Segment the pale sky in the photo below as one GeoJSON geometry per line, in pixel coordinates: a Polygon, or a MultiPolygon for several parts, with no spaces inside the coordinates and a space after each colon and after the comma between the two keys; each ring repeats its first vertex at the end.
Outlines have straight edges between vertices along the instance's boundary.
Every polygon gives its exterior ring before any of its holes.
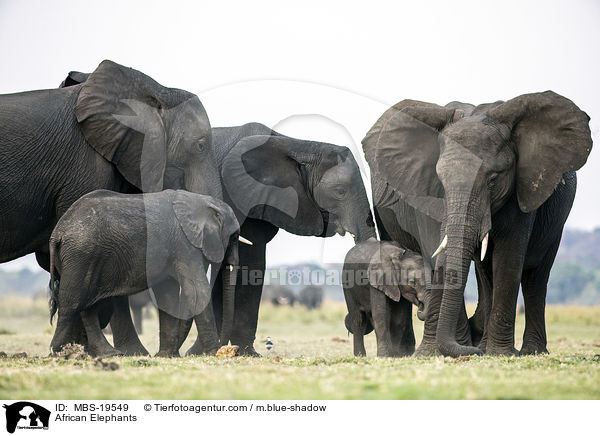
{"type": "MultiPolygon", "coordinates": [[[[361,160],[360,139],[388,106],[406,97],[441,104],[456,100],[477,104],[550,89],[571,99],[591,117],[592,134],[596,143],[600,135],[600,1],[557,2],[441,2],[364,2],[360,9],[345,3],[306,2],[291,7],[281,2],[212,2],[208,5],[171,1],[166,3],[107,1],[90,4],[79,1],[0,1],[0,93],[57,87],[69,70],[90,72],[105,58],[144,72],[164,85],[182,88],[197,93],[206,107],[213,126],[236,125],[251,121],[263,122],[288,135],[349,146],[361,160]]],[[[353,242],[349,236],[324,239],[293,236],[281,231],[267,249],[269,265],[307,261],[341,261],[353,242]]],[[[594,149],[585,167],[580,171],[577,196],[567,227],[590,229],[600,226],[600,205],[597,188],[600,183],[600,153],[594,149]]],[[[12,268],[36,264],[31,258],[0,266],[12,268]]]]}

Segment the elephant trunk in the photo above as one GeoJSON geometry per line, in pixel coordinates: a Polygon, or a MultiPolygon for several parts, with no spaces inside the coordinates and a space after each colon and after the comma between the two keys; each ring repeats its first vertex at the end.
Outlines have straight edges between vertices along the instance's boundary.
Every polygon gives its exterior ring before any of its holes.
{"type": "Polygon", "coordinates": [[[192,164],[184,173],[184,188],[188,191],[199,194],[207,195],[222,200],[223,198],[223,194],[218,171],[216,165],[208,161],[198,164],[192,164]]]}
{"type": "Polygon", "coordinates": [[[233,327],[235,306],[235,294],[238,264],[239,264],[238,257],[237,234],[231,240],[227,255],[224,260],[224,268],[222,272],[222,290],[223,294],[222,309],[222,323],[220,337],[221,346],[227,345],[230,339],[233,327]]]}
{"type": "Polygon", "coordinates": [[[376,238],[375,225],[374,226],[373,214],[369,208],[366,213],[360,213],[359,216],[366,216],[368,217],[361,222],[359,222],[358,230],[356,235],[355,242],[358,243],[363,242],[371,238],[376,238]]]}
{"type": "Polygon", "coordinates": [[[352,232],[356,243],[363,242],[371,238],[376,238],[375,226],[372,212],[363,185],[357,195],[352,197],[352,201],[349,201],[346,209],[343,214],[342,225],[347,231],[352,232]]]}
{"type": "Polygon", "coordinates": [[[445,247],[442,253],[438,258],[436,268],[443,278],[443,292],[436,334],[436,340],[440,351],[443,355],[456,357],[462,355],[481,354],[479,348],[459,345],[456,339],[456,332],[459,315],[464,303],[464,291],[470,265],[475,249],[479,242],[482,214],[479,207],[480,203],[472,193],[447,195],[447,212],[445,226],[445,247]]]}

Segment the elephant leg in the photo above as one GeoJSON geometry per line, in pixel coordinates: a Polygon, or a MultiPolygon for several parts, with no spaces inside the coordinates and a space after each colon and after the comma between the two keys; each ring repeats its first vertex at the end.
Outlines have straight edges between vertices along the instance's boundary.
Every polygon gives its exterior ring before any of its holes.
{"type": "Polygon", "coordinates": [[[364,344],[364,335],[372,331],[371,325],[368,323],[366,314],[360,310],[352,308],[346,316],[344,321],[347,329],[353,336],[353,355],[359,357],[366,356],[366,352],[364,344]]]}
{"type": "Polygon", "coordinates": [[[161,308],[175,308],[178,304],[180,287],[178,282],[172,279],[168,279],[153,287],[154,293],[157,303],[159,315],[160,341],[157,357],[180,357],[179,351],[188,334],[194,319],[184,320],[172,316],[161,308]]]}
{"type": "Polygon", "coordinates": [[[474,314],[469,320],[473,345],[485,352],[487,343],[487,324],[491,310],[492,292],[492,265],[489,259],[493,249],[491,246],[487,248],[490,255],[482,262],[475,259],[475,267],[478,289],[478,302],[476,310],[474,314]]]}
{"type": "Polygon", "coordinates": [[[240,245],[239,249],[240,267],[237,279],[235,297],[235,314],[232,334],[230,339],[231,343],[240,347],[241,355],[260,356],[255,350],[253,344],[255,339],[258,321],[258,315],[263,283],[265,267],[265,244],[256,243],[252,246],[240,245]]]}
{"type": "Polygon", "coordinates": [[[100,325],[98,309],[98,305],[96,304],[91,308],[81,312],[81,316],[88,338],[88,344],[86,348],[86,352],[91,355],[97,357],[105,357],[118,355],[122,355],[123,353],[111,346],[102,332],[100,325]]]}
{"type": "Polygon", "coordinates": [[[560,240],[553,245],[545,255],[540,266],[536,268],[524,271],[521,282],[525,305],[525,329],[523,339],[523,344],[520,353],[522,355],[537,354],[548,353],[547,347],[547,340],[545,324],[545,307],[546,301],[547,285],[550,273],[560,242],[560,240]]]}
{"type": "Polygon", "coordinates": [[[517,210],[505,222],[505,228],[491,235],[494,242],[494,249],[492,253],[493,283],[493,292],[492,305],[488,325],[488,331],[486,349],[487,354],[500,355],[514,355],[519,354],[514,347],[514,334],[517,300],[522,274],[525,255],[529,241],[533,222],[531,217],[517,210]]]}
{"type": "Polygon", "coordinates": [[[468,346],[473,346],[472,342],[471,333],[470,327],[465,305],[463,304],[458,320],[456,334],[456,339],[458,344],[468,346]]]}
{"type": "Polygon", "coordinates": [[[109,327],[109,323],[114,311],[112,298],[104,299],[97,303],[97,310],[100,326],[103,329],[109,327]]]}
{"type": "Polygon", "coordinates": [[[138,335],[142,334],[143,329],[142,324],[142,318],[143,306],[135,305],[137,306],[131,306],[131,312],[133,317],[133,321],[135,329],[138,334],[138,335]]]}
{"type": "Polygon", "coordinates": [[[377,357],[392,357],[394,354],[392,343],[392,336],[391,331],[392,325],[391,302],[384,293],[376,289],[371,288],[370,293],[371,310],[373,326],[376,334],[377,348],[377,357]]]}
{"type": "Polygon", "coordinates": [[[80,313],[82,307],[82,303],[78,297],[81,293],[81,284],[83,280],[75,274],[64,274],[61,278],[58,288],[58,316],[57,325],[50,345],[51,351],[55,353],[61,351],[62,347],[68,344],[79,344],[86,347],[88,342],[86,331],[81,318],[80,313]]]}
{"type": "Polygon", "coordinates": [[[407,300],[402,297],[398,303],[392,303],[393,310],[392,311],[392,338],[393,354],[394,356],[403,357],[412,355],[415,351],[415,337],[413,327],[412,315],[413,305],[407,300]]]}
{"type": "MultiPolygon", "coordinates": [[[[212,293],[211,304],[214,315],[215,322],[218,333],[221,331],[222,313],[222,268],[214,282],[212,293]]],[[[200,333],[201,328],[198,325],[198,321],[194,319],[198,332],[197,338],[194,343],[186,353],[186,355],[200,355],[204,354],[204,348],[202,344],[200,333]]]]}
{"type": "Polygon", "coordinates": [[[87,336],[85,336],[85,330],[80,316],[76,313],[66,314],[64,310],[62,314],[59,307],[59,314],[55,331],[50,346],[51,353],[59,353],[65,345],[76,343],[83,345],[87,345],[87,336]],[[80,342],[73,342],[74,335],[73,330],[81,328],[83,335],[86,339],[84,343],[80,342]]]}
{"type": "Polygon", "coordinates": [[[362,333],[358,333],[354,334],[353,332],[353,352],[354,356],[358,357],[362,357],[366,356],[366,352],[364,344],[364,336],[362,333]]]}
{"type": "Polygon", "coordinates": [[[149,355],[149,353],[140,341],[133,323],[131,317],[129,306],[129,301],[127,296],[120,296],[112,298],[113,306],[113,314],[110,320],[111,329],[113,336],[113,340],[115,347],[126,355],[149,355]]]}
{"type": "Polygon", "coordinates": [[[197,328],[197,338],[195,343],[185,355],[200,355],[198,354],[214,355],[219,348],[219,340],[216,327],[215,318],[213,310],[212,303],[209,302],[208,307],[200,314],[193,318],[197,328]]]}

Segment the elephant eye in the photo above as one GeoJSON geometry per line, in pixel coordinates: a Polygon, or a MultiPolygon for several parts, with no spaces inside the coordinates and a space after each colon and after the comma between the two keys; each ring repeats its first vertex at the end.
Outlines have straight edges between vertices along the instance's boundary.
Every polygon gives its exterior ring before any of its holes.
{"type": "Polygon", "coordinates": [[[335,193],[339,196],[344,196],[346,193],[346,188],[342,186],[339,186],[334,189],[335,193]]]}
{"type": "Polygon", "coordinates": [[[206,143],[205,139],[203,138],[197,141],[197,148],[199,151],[203,151],[205,147],[206,143]]]}

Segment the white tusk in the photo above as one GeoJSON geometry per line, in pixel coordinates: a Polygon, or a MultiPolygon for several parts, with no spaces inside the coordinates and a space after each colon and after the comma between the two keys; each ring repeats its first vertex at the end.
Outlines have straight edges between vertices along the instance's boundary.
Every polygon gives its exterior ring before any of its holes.
{"type": "Polygon", "coordinates": [[[447,245],[448,241],[448,238],[446,234],[440,245],[434,253],[433,252],[432,258],[436,257],[447,245]]]}
{"type": "Polygon", "coordinates": [[[228,265],[228,267],[227,267],[230,272],[233,271],[233,265],[228,265]]]}
{"type": "Polygon", "coordinates": [[[238,238],[239,238],[239,241],[245,244],[250,245],[252,246],[253,244],[252,242],[245,238],[240,235],[238,238]]]}
{"type": "Polygon", "coordinates": [[[355,239],[356,238],[354,234],[353,233],[349,233],[352,238],[355,239]]]}
{"type": "Polygon", "coordinates": [[[213,265],[209,265],[206,273],[206,276],[209,283],[211,282],[211,266],[213,265]]]}
{"type": "Polygon", "coordinates": [[[482,241],[481,250],[481,261],[483,261],[485,257],[487,249],[488,243],[489,233],[488,231],[482,241]]]}

